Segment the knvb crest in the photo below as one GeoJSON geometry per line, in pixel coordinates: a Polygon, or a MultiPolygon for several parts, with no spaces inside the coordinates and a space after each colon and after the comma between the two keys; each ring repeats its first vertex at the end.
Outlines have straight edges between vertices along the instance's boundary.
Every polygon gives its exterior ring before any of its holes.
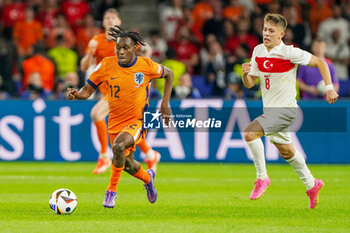
{"type": "Polygon", "coordinates": [[[134,80],[136,84],[141,85],[144,81],[144,74],[140,72],[139,72],[135,74],[134,75],[134,80]]]}

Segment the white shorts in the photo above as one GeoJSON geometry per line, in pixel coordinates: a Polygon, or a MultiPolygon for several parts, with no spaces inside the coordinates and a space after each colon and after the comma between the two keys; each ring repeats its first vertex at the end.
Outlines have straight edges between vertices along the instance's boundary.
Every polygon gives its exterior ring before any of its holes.
{"type": "Polygon", "coordinates": [[[292,144],[291,137],[290,127],[296,119],[298,112],[297,106],[292,108],[264,108],[264,114],[256,118],[256,119],[262,127],[264,131],[265,136],[269,137],[271,143],[282,144],[292,144]]]}

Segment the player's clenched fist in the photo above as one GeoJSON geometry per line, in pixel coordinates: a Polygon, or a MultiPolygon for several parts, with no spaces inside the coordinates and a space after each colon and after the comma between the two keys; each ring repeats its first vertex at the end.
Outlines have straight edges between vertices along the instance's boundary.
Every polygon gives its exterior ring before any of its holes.
{"type": "Polygon", "coordinates": [[[90,40],[89,44],[88,45],[89,48],[92,53],[94,53],[96,51],[98,43],[96,40],[90,40]]]}
{"type": "Polygon", "coordinates": [[[337,93],[334,89],[327,91],[327,101],[331,104],[335,103],[336,102],[339,95],[337,93]]]}
{"type": "Polygon", "coordinates": [[[243,63],[242,66],[242,73],[243,75],[247,75],[250,71],[251,67],[251,63],[243,63]]]}
{"type": "Polygon", "coordinates": [[[69,100],[75,99],[78,94],[79,94],[77,89],[72,88],[68,88],[67,90],[67,94],[66,95],[69,100]]]}

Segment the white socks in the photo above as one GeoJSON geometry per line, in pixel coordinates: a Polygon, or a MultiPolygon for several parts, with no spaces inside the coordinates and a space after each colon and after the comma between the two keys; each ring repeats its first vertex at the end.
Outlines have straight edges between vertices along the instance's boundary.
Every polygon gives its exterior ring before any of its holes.
{"type": "Polygon", "coordinates": [[[108,159],[109,158],[107,153],[103,153],[99,154],[99,158],[100,157],[104,159],[108,159]]]}
{"type": "MultiPolygon", "coordinates": [[[[313,188],[314,186],[315,180],[307,166],[305,160],[299,151],[295,148],[295,152],[294,156],[290,159],[286,161],[293,167],[300,178],[303,182],[307,189],[308,190],[313,188]]],[[[268,177],[267,175],[265,159],[264,152],[264,146],[262,141],[260,138],[250,142],[246,142],[251,151],[255,167],[256,167],[257,175],[257,179],[265,179],[268,177]]]]}
{"type": "Polygon", "coordinates": [[[295,148],[295,152],[294,156],[290,159],[286,160],[295,170],[298,175],[303,182],[307,189],[308,190],[313,188],[315,183],[314,178],[311,173],[306,164],[305,160],[299,151],[295,148]]]}
{"type": "Polygon", "coordinates": [[[150,150],[146,153],[145,158],[149,160],[153,160],[155,157],[155,151],[152,149],[148,149],[150,150]]]}
{"type": "Polygon", "coordinates": [[[257,177],[257,179],[265,179],[268,177],[267,175],[265,159],[264,152],[264,146],[262,140],[259,138],[255,140],[250,142],[247,142],[247,144],[251,151],[255,167],[256,167],[257,177]]]}

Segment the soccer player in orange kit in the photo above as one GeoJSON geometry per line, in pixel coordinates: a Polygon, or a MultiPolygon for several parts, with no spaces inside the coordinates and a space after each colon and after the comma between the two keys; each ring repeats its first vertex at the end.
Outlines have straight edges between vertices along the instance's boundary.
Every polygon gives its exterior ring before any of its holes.
{"type": "Polygon", "coordinates": [[[143,181],[146,188],[148,199],[150,203],[154,203],[157,198],[157,192],[154,186],[154,181],[155,173],[152,169],[144,170],[139,162],[134,159],[133,151],[135,151],[135,146],[145,138],[146,132],[143,128],[143,113],[148,106],[149,88],[149,82],[155,78],[165,78],[164,94],[161,106],[161,112],[166,124],[169,122],[169,117],[171,113],[169,106],[169,102],[172,89],[173,76],[173,72],[169,69],[159,64],[154,62],[149,58],[139,57],[135,55],[137,46],[145,44],[144,40],[139,33],[135,32],[124,31],[118,26],[110,28],[110,34],[116,41],[116,57],[108,57],[103,59],[98,65],[87,81],[84,87],[79,90],[73,89],[68,89],[67,99],[85,99],[89,98],[98,86],[105,84],[108,88],[108,100],[109,108],[108,131],[113,151],[112,167],[110,181],[106,191],[103,206],[107,208],[113,208],[115,205],[115,200],[117,196],[117,187],[122,171],[124,170],[133,176],[143,181]]]}
{"type": "MultiPolygon", "coordinates": [[[[91,39],[88,45],[87,52],[81,61],[80,67],[82,71],[86,72],[91,65],[96,63],[97,64],[104,58],[110,56],[115,56],[115,49],[116,43],[108,33],[109,28],[115,25],[120,26],[121,24],[121,20],[116,9],[110,8],[104,13],[103,20],[103,26],[105,29],[105,33],[98,34],[91,39]]],[[[90,115],[96,127],[98,138],[101,145],[101,149],[96,167],[92,173],[97,174],[105,172],[110,165],[111,161],[107,154],[108,139],[107,134],[107,126],[105,120],[108,113],[108,106],[107,87],[106,85],[100,85],[99,88],[100,92],[104,95],[92,109],[90,115]]],[[[149,148],[145,140],[143,140],[138,146],[146,155],[145,161],[150,169],[151,168],[155,171],[161,156],[160,153],[149,148]]]]}

